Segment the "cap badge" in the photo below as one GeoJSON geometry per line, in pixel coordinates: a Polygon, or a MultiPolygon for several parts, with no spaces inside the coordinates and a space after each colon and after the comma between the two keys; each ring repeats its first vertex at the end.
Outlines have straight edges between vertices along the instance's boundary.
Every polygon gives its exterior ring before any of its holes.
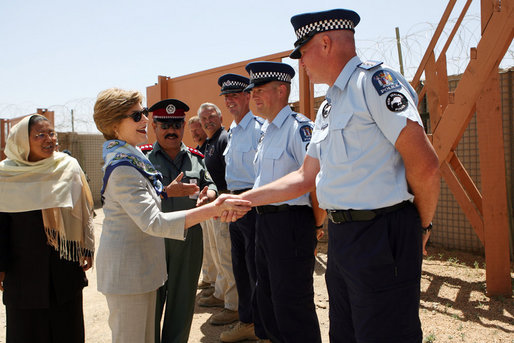
{"type": "Polygon", "coordinates": [[[169,114],[174,114],[176,110],[176,108],[173,104],[169,104],[166,108],[166,113],[169,114]]]}

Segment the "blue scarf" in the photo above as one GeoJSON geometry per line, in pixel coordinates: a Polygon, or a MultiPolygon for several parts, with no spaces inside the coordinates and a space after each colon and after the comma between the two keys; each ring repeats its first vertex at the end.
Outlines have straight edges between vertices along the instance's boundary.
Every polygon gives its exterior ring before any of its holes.
{"type": "Polygon", "coordinates": [[[103,145],[103,149],[102,153],[104,161],[104,170],[103,185],[101,190],[102,200],[102,204],[104,199],[103,195],[109,178],[114,169],[119,166],[129,166],[133,167],[141,173],[146,178],[151,182],[158,195],[162,197],[166,198],[166,192],[163,191],[162,176],[160,172],[156,170],[152,163],[147,158],[139,149],[121,140],[108,140],[103,145]]]}

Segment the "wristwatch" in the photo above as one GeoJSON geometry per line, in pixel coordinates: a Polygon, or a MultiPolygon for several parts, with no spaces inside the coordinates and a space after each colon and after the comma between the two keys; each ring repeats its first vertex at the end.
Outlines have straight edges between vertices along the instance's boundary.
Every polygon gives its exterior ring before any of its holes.
{"type": "Polygon", "coordinates": [[[426,233],[431,231],[432,229],[432,222],[426,227],[422,228],[423,234],[427,234],[426,233]]]}

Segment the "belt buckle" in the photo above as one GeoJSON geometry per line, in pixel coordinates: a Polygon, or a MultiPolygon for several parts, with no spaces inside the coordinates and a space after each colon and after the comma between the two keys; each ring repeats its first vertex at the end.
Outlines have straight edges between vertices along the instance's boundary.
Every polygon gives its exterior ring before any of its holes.
{"type": "Polygon", "coordinates": [[[348,213],[350,217],[350,220],[347,219],[345,214],[346,214],[344,210],[329,210],[328,212],[330,220],[335,224],[339,224],[351,221],[351,215],[348,213]]]}

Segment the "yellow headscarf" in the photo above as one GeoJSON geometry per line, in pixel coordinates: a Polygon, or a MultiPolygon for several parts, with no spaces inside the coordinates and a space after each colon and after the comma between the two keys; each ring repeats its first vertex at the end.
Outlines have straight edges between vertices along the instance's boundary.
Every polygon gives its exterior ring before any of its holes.
{"type": "Polygon", "coordinates": [[[24,118],[11,129],[7,141],[5,151],[7,158],[0,162],[0,212],[22,212],[42,209],[43,220],[49,245],[59,252],[61,257],[71,261],[80,261],[84,255],[90,256],[94,251],[94,233],[92,220],[93,208],[93,202],[91,192],[85,176],[76,159],[64,153],[54,152],[51,157],[35,162],[28,161],[30,149],[28,124],[31,116],[24,118]]]}

